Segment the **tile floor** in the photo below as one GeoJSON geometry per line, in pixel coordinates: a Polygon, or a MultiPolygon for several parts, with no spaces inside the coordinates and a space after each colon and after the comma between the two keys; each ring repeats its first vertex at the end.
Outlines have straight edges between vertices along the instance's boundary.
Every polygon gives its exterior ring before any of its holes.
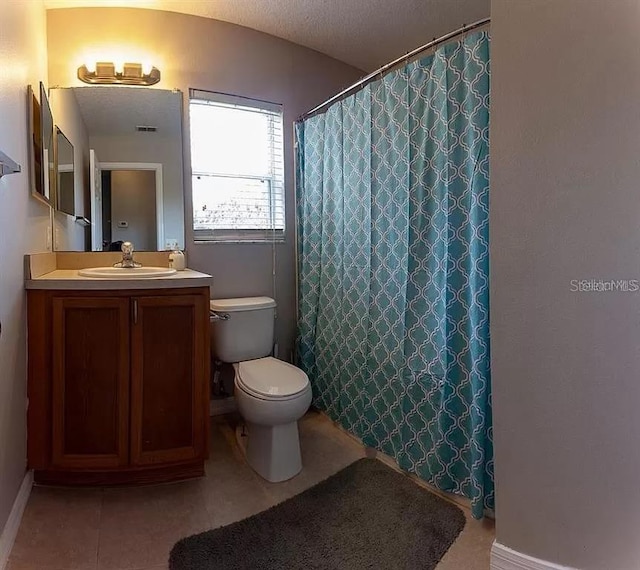
{"type": "MultiPolygon", "coordinates": [[[[294,495],[331,475],[364,455],[364,449],[321,414],[310,412],[300,422],[304,469],[299,476],[285,483],[271,484],[262,480],[246,465],[235,442],[232,416],[212,418],[211,456],[206,466],[206,477],[199,480],[147,487],[91,489],[74,489],[34,487],[6,570],[166,570],[169,551],[175,542],[185,536],[230,523],[261,511],[294,495]]],[[[492,521],[476,522],[465,509],[468,524],[438,566],[438,570],[485,570],[489,568],[489,550],[494,537],[492,521]]]]}

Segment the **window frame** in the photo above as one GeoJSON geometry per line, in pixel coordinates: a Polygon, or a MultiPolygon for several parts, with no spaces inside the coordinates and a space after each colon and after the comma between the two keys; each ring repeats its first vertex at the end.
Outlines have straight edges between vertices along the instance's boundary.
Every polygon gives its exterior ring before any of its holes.
{"type": "Polygon", "coordinates": [[[190,165],[191,173],[192,202],[191,207],[191,227],[195,244],[226,243],[261,243],[284,242],[286,235],[286,204],[284,154],[284,105],[276,103],[218,92],[209,91],[191,88],[189,92],[190,132],[189,137],[190,150],[193,144],[191,136],[191,105],[193,101],[202,102],[197,104],[204,104],[208,101],[214,105],[219,104],[232,106],[238,108],[252,109],[278,116],[273,120],[280,121],[280,148],[273,148],[276,152],[280,149],[282,156],[280,164],[275,164],[274,173],[271,177],[260,177],[249,175],[229,175],[217,172],[194,172],[192,161],[190,165]],[[282,228],[250,228],[236,229],[232,228],[224,229],[196,229],[193,201],[193,183],[196,176],[228,177],[234,179],[258,179],[268,181],[269,185],[269,214],[273,221],[275,210],[278,206],[273,204],[274,200],[278,198],[278,184],[281,188],[282,228]]]}

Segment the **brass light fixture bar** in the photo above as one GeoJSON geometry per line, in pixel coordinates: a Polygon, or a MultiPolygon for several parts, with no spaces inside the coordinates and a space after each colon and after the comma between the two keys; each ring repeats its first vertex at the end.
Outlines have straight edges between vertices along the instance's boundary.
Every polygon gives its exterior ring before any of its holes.
{"type": "Polygon", "coordinates": [[[144,72],[142,63],[124,63],[122,71],[116,69],[115,63],[109,62],[98,62],[95,66],[95,70],[89,70],[85,64],[78,68],[77,75],[80,80],[89,84],[110,84],[131,85],[148,86],[153,85],[159,82],[161,77],[160,72],[156,67],[152,67],[148,74],[144,72]]]}

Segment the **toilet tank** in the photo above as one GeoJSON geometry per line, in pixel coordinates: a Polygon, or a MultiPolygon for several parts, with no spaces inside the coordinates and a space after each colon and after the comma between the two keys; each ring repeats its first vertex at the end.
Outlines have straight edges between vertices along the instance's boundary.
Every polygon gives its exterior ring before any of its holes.
{"type": "Polygon", "coordinates": [[[268,297],[249,297],[245,298],[218,299],[209,301],[212,314],[211,327],[211,347],[213,356],[224,362],[238,362],[260,358],[267,356],[272,352],[274,337],[274,321],[276,304],[274,300],[268,297]]]}

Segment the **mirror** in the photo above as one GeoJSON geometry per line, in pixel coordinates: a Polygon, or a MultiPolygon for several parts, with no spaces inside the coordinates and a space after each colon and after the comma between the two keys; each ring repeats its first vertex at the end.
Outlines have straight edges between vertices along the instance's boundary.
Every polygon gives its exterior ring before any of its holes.
{"type": "Polygon", "coordinates": [[[73,146],[60,129],[56,126],[56,170],[57,174],[56,185],[57,190],[56,197],[56,209],[72,216],[75,216],[75,199],[74,184],[75,180],[74,171],[74,151],[73,146]]]}
{"type": "Polygon", "coordinates": [[[42,82],[40,82],[40,132],[41,154],[35,154],[36,158],[42,156],[41,169],[42,167],[42,195],[49,204],[53,203],[56,182],[53,144],[53,115],[52,115],[46,88],[42,82]]]}
{"type": "Polygon", "coordinates": [[[27,101],[28,117],[30,142],[28,150],[29,168],[29,181],[32,195],[42,201],[50,205],[49,197],[45,193],[43,182],[42,145],[42,136],[40,106],[38,99],[30,84],[27,88],[27,101]]]}
{"type": "Polygon", "coordinates": [[[84,211],[79,213],[76,199],[76,216],[85,216],[91,220],[91,245],[85,248],[95,251],[118,250],[122,241],[133,241],[136,251],[184,248],[183,144],[182,139],[182,92],[117,85],[51,89],[51,97],[56,120],[75,148],[77,162],[82,156],[82,165],[75,164],[76,171],[80,168],[81,185],[84,189],[84,211]]]}

